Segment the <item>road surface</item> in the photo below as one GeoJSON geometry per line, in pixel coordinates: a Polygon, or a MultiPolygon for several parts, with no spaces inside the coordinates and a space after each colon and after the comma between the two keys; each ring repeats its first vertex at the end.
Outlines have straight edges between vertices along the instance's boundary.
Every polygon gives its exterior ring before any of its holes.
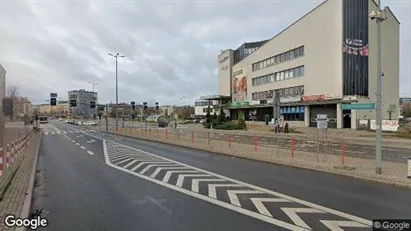
{"type": "Polygon", "coordinates": [[[44,217],[49,218],[50,225],[45,230],[209,230],[370,230],[371,218],[401,218],[411,214],[411,203],[409,190],[331,175],[220,155],[199,151],[101,133],[54,121],[52,124],[42,125],[43,138],[39,155],[39,170],[33,208],[42,208],[44,217]]]}

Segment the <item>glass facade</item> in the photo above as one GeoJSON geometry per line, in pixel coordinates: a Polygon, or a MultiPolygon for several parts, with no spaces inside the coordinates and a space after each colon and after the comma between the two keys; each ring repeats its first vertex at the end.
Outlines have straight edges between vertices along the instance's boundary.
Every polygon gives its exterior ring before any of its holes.
{"type": "Polygon", "coordinates": [[[368,84],[368,18],[369,13],[368,0],[343,0],[343,95],[358,95],[368,97],[369,93],[368,84]]]}
{"type": "Polygon", "coordinates": [[[284,120],[287,121],[304,121],[305,106],[287,106],[283,107],[280,107],[280,114],[284,116],[284,120]]]}

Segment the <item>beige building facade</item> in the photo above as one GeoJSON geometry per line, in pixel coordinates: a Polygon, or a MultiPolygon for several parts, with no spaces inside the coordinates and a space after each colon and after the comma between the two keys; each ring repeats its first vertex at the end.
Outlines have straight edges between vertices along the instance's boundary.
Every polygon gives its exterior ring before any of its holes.
{"type": "MultiPolygon", "coordinates": [[[[219,94],[232,95],[232,102],[230,106],[230,115],[233,120],[242,117],[248,120],[264,121],[268,118],[273,118],[273,97],[278,94],[280,99],[280,114],[293,126],[316,126],[316,116],[326,114],[329,119],[328,128],[357,128],[359,120],[370,119],[375,119],[375,110],[371,109],[351,110],[347,104],[367,104],[371,107],[376,101],[377,60],[376,23],[369,18],[369,13],[378,7],[373,0],[345,0],[339,1],[327,0],[284,30],[269,40],[262,42],[246,56],[239,60],[235,58],[237,50],[226,50],[218,56],[219,94]],[[227,63],[220,63],[223,59],[227,63]]],[[[382,22],[382,69],[384,74],[383,81],[383,119],[399,119],[399,22],[388,7],[386,11],[387,19],[382,22]]]]}

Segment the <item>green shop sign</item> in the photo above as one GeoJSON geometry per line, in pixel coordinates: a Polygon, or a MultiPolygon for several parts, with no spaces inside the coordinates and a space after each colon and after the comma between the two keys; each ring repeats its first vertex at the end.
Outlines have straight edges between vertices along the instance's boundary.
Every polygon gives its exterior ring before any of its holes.
{"type": "Polygon", "coordinates": [[[234,102],[230,103],[230,107],[234,108],[238,108],[248,106],[250,105],[250,102],[246,101],[242,101],[238,102],[234,102]]]}

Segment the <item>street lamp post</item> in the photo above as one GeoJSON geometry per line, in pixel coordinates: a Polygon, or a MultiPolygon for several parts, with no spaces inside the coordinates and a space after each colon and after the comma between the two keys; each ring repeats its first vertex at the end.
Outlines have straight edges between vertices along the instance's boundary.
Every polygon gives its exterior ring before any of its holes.
{"type": "Polygon", "coordinates": [[[123,55],[118,54],[120,53],[113,54],[109,53],[108,55],[109,55],[115,58],[116,62],[116,109],[115,107],[116,113],[116,130],[118,130],[118,57],[126,57],[123,55]]]}
{"type": "Polygon", "coordinates": [[[381,2],[377,0],[378,7],[378,11],[372,11],[369,16],[371,20],[375,20],[377,25],[377,85],[376,120],[376,174],[382,174],[382,74],[381,65],[382,67],[381,60],[382,56],[381,47],[381,22],[387,19],[386,18],[385,9],[381,11],[381,2]]]}
{"type": "Polygon", "coordinates": [[[95,90],[95,86],[99,84],[93,82],[89,82],[87,83],[92,84],[92,92],[96,91],[95,90]]]}

